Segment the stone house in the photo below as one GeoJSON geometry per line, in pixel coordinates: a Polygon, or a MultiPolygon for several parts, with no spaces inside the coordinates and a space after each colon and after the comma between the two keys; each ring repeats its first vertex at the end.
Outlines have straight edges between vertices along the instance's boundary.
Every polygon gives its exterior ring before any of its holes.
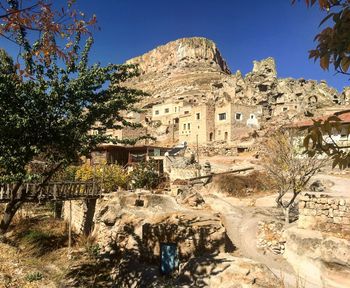
{"type": "Polygon", "coordinates": [[[199,105],[197,106],[193,106],[190,113],[183,115],[179,117],[179,141],[194,144],[198,142],[199,143],[203,144],[214,140],[214,136],[215,128],[213,118],[214,120],[215,107],[211,102],[206,104],[199,105]]]}
{"type": "Polygon", "coordinates": [[[178,101],[176,102],[171,102],[158,104],[153,106],[152,109],[152,120],[155,121],[159,121],[164,125],[168,125],[174,123],[174,124],[178,123],[178,119],[180,115],[187,114],[188,114],[191,108],[191,106],[186,106],[183,101],[178,101]]]}
{"type": "Polygon", "coordinates": [[[260,125],[259,123],[261,119],[262,113],[262,108],[259,106],[252,106],[230,103],[232,102],[226,102],[221,105],[216,106],[215,109],[214,126],[215,124],[215,141],[224,141],[228,142],[233,141],[238,138],[245,134],[251,130],[255,129],[259,129],[260,125]]]}
{"type": "Polygon", "coordinates": [[[327,143],[331,143],[334,141],[338,146],[342,147],[346,147],[350,146],[350,138],[348,134],[349,127],[350,123],[350,110],[346,110],[342,111],[335,112],[335,113],[312,119],[308,119],[295,122],[286,127],[293,130],[301,131],[298,134],[298,141],[302,143],[302,139],[304,138],[306,132],[309,127],[313,126],[313,120],[321,120],[323,121],[327,119],[331,116],[336,116],[340,119],[339,123],[341,129],[337,130],[338,129],[333,129],[331,135],[332,140],[326,132],[323,136],[323,138],[327,143]]]}
{"type": "Polygon", "coordinates": [[[206,144],[212,141],[222,141],[231,142],[252,130],[259,128],[262,115],[262,108],[258,106],[251,106],[235,104],[230,102],[225,102],[220,105],[215,105],[211,102],[197,106],[193,106],[190,113],[179,116],[179,141],[191,144],[196,144],[198,140],[198,144],[206,144]]]}

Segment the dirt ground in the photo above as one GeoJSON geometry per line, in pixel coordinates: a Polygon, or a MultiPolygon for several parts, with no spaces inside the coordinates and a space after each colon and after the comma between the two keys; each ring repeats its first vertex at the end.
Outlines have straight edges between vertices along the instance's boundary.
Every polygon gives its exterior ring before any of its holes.
{"type": "Polygon", "coordinates": [[[68,232],[66,223],[61,220],[57,220],[47,214],[40,213],[33,217],[18,217],[15,221],[13,226],[14,228],[7,233],[5,242],[0,244],[0,288],[29,288],[74,287],[109,287],[107,274],[98,275],[99,272],[108,267],[96,261],[98,246],[95,246],[93,240],[86,237],[78,236],[73,234],[72,241],[73,245],[71,250],[68,249],[68,232]],[[69,285],[70,278],[75,278],[79,273],[84,275],[84,285],[79,286],[69,285]]]}

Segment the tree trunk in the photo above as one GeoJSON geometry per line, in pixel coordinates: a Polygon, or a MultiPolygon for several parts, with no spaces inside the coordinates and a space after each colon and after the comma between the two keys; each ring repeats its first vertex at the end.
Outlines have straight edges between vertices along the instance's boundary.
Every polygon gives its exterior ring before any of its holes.
{"type": "Polygon", "coordinates": [[[290,216],[289,218],[290,214],[289,216],[290,212],[289,214],[290,210],[290,206],[286,207],[283,207],[283,210],[285,218],[285,223],[286,225],[290,223],[290,216]]]}
{"type": "Polygon", "coordinates": [[[6,233],[13,218],[18,210],[21,206],[23,202],[17,199],[13,199],[15,200],[12,200],[8,203],[7,204],[3,213],[3,216],[0,222],[0,239],[6,233]]]}
{"type": "Polygon", "coordinates": [[[23,203],[23,199],[24,199],[26,195],[26,191],[23,191],[23,186],[21,190],[21,182],[18,182],[13,188],[11,192],[11,198],[10,202],[8,202],[3,213],[3,216],[0,222],[0,238],[4,237],[3,236],[7,231],[10,225],[12,220],[16,213],[23,203]]]}
{"type": "Polygon", "coordinates": [[[54,215],[55,219],[61,219],[62,217],[62,212],[63,202],[61,201],[55,201],[54,204],[54,215]]]}

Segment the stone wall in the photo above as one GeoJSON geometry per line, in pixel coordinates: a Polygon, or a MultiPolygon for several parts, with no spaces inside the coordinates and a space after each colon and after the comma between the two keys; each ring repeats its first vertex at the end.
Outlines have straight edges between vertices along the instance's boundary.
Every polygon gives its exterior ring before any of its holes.
{"type": "MultiPolygon", "coordinates": [[[[93,227],[93,219],[95,212],[96,203],[97,199],[88,199],[86,200],[72,200],[71,203],[72,229],[77,233],[82,233],[88,235],[92,231],[93,227]]],[[[65,201],[63,207],[64,220],[69,221],[70,213],[70,201],[65,201]]]]}
{"type": "Polygon", "coordinates": [[[172,167],[174,168],[171,168],[170,176],[170,180],[173,181],[177,179],[187,179],[194,178],[199,176],[199,173],[198,168],[194,167],[176,168],[172,167]]]}
{"type": "Polygon", "coordinates": [[[334,197],[328,194],[312,193],[305,193],[300,197],[299,206],[299,216],[298,227],[304,229],[311,229],[325,232],[350,233],[350,197],[348,198],[334,197]]]}

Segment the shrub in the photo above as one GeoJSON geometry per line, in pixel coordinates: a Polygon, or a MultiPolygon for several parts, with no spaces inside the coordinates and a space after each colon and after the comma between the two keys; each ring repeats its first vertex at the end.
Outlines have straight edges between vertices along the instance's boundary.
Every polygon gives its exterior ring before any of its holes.
{"type": "Polygon", "coordinates": [[[155,188],[159,182],[159,176],[156,169],[156,162],[151,160],[149,161],[139,163],[131,173],[131,178],[133,182],[134,187],[137,188],[146,188],[148,189],[155,188]]]}
{"type": "Polygon", "coordinates": [[[129,180],[129,177],[127,173],[121,166],[114,164],[109,165],[105,164],[94,165],[84,164],[80,166],[69,166],[55,175],[55,181],[94,181],[101,183],[102,188],[107,192],[114,191],[119,187],[125,188],[129,180]]]}
{"type": "Polygon", "coordinates": [[[27,274],[25,278],[28,282],[30,282],[39,281],[43,279],[43,274],[40,272],[32,272],[34,273],[27,274]]]}
{"type": "Polygon", "coordinates": [[[28,230],[24,236],[23,238],[30,243],[34,243],[44,241],[50,238],[51,236],[51,234],[44,232],[36,230],[28,230]]]}
{"type": "Polygon", "coordinates": [[[231,196],[238,197],[245,197],[250,195],[250,193],[255,193],[253,194],[260,193],[272,188],[269,177],[264,173],[255,171],[247,175],[241,176],[243,175],[237,175],[229,174],[216,176],[214,179],[215,182],[218,186],[219,191],[227,193],[231,196]]]}

